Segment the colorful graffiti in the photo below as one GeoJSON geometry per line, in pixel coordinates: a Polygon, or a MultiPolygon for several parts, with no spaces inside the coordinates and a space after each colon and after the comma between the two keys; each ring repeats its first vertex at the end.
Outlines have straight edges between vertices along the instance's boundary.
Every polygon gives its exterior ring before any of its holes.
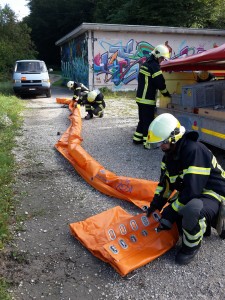
{"type": "Polygon", "coordinates": [[[86,85],[88,85],[88,76],[89,72],[88,57],[88,51],[87,40],[84,35],[80,37],[72,40],[68,43],[63,45],[61,48],[61,66],[63,77],[67,80],[72,80],[76,81],[81,82],[86,85]]]}
{"type": "MultiPolygon", "coordinates": [[[[149,43],[145,41],[137,42],[135,43],[134,39],[130,39],[124,46],[121,40],[115,44],[110,43],[105,41],[99,41],[100,48],[103,48],[104,53],[99,53],[94,57],[93,62],[93,70],[96,76],[97,77],[104,74],[104,83],[113,82],[115,86],[125,85],[129,83],[134,80],[137,80],[138,75],[140,66],[146,59],[151,53],[154,48],[154,46],[149,43]]],[[[190,47],[186,45],[186,41],[182,41],[179,49],[178,54],[174,52],[168,41],[164,43],[168,47],[170,54],[170,59],[174,59],[180,57],[191,55],[205,51],[204,46],[194,47],[190,47]]]]}
{"type": "Polygon", "coordinates": [[[121,42],[117,42],[119,43],[113,45],[108,43],[104,41],[100,41],[101,47],[105,49],[108,48],[108,50],[102,54],[98,53],[94,58],[93,64],[93,69],[97,76],[101,74],[105,74],[104,83],[111,81],[117,86],[121,84],[127,84],[133,80],[136,80],[138,75],[140,66],[146,59],[154,48],[152,45],[146,42],[142,41],[137,44],[134,52],[134,39],[130,39],[124,47],[121,42]]]}
{"type": "MultiPolygon", "coordinates": [[[[110,86],[114,86],[115,90],[119,90],[130,83],[136,86],[140,67],[150,55],[155,46],[148,42],[143,40],[139,41],[135,41],[133,38],[124,43],[124,40],[119,40],[114,43],[110,42],[106,39],[95,40],[93,46],[94,53],[93,64],[89,65],[92,58],[87,55],[92,52],[88,47],[88,36],[84,34],[74,39],[73,39],[66,43],[61,48],[61,65],[63,77],[68,80],[73,80],[81,82],[88,86],[89,86],[89,73],[92,68],[94,75],[94,80],[95,84],[106,86],[109,84],[110,86]]],[[[205,46],[200,44],[197,46],[189,46],[187,40],[182,40],[175,50],[170,42],[167,40],[163,43],[168,47],[170,54],[170,59],[188,56],[206,51],[205,46]]],[[[212,47],[217,47],[216,43],[212,41],[212,47]]]]}

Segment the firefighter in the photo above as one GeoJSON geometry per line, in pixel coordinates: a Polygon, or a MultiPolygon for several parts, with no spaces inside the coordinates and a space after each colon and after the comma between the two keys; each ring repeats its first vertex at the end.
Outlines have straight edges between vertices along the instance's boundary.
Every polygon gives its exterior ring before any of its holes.
{"type": "Polygon", "coordinates": [[[205,82],[215,79],[215,76],[211,73],[207,71],[200,71],[196,72],[196,81],[200,83],[203,82],[205,82]]]}
{"type": "Polygon", "coordinates": [[[104,110],[106,106],[105,103],[104,99],[104,95],[98,90],[94,90],[90,92],[89,92],[86,97],[83,97],[82,102],[85,106],[85,107],[87,114],[85,118],[87,120],[89,120],[93,118],[93,115],[97,116],[100,118],[102,118],[104,114],[104,110]]]}
{"type": "Polygon", "coordinates": [[[136,144],[143,144],[145,148],[149,125],[153,121],[156,104],[156,94],[158,90],[166,97],[170,97],[170,93],[168,91],[166,87],[165,80],[160,69],[160,63],[166,59],[170,56],[168,48],[164,45],[158,45],[151,53],[150,57],[146,61],[140,68],[138,79],[138,86],[136,96],[136,102],[138,106],[138,110],[139,120],[136,130],[133,136],[133,142],[136,144]]]}
{"type": "Polygon", "coordinates": [[[104,113],[104,109],[106,105],[105,106],[104,96],[99,90],[95,90],[91,91],[85,86],[81,83],[79,83],[72,81],[67,82],[67,87],[74,90],[74,95],[72,100],[74,101],[74,107],[78,104],[84,105],[86,110],[87,114],[85,117],[86,120],[89,120],[93,118],[93,114],[101,118],[103,117],[104,113]]]}
{"type": "Polygon", "coordinates": [[[177,119],[172,115],[168,113],[163,113],[154,119],[149,128],[147,143],[159,143],[164,155],[161,164],[161,175],[153,200],[147,210],[147,217],[156,210],[161,211],[165,204],[169,204],[163,210],[161,214],[160,224],[156,231],[165,230],[169,230],[174,222],[176,222],[182,234],[182,246],[177,252],[175,260],[177,264],[186,265],[192,261],[200,248],[203,236],[209,236],[211,232],[211,227],[216,228],[221,238],[225,239],[225,172],[218,163],[215,157],[212,153],[205,145],[198,141],[198,134],[195,130],[187,132],[177,119]],[[169,197],[176,190],[176,194],[170,200],[169,197]]]}
{"type": "Polygon", "coordinates": [[[67,83],[67,87],[75,92],[74,93],[72,100],[73,100],[75,105],[76,105],[78,100],[81,99],[85,94],[86,96],[89,91],[90,91],[86,86],[81,83],[79,83],[74,81],[70,81],[67,83]]]}

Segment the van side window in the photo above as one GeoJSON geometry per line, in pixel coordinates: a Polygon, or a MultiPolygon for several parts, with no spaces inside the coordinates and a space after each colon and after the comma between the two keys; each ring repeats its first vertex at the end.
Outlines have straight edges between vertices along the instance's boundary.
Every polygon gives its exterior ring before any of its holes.
{"type": "Polygon", "coordinates": [[[41,62],[40,65],[40,72],[47,72],[47,68],[44,62],[41,62]]]}
{"type": "Polygon", "coordinates": [[[26,71],[26,67],[25,63],[21,63],[23,62],[19,63],[21,62],[17,63],[16,73],[17,72],[22,72],[26,71]]]}

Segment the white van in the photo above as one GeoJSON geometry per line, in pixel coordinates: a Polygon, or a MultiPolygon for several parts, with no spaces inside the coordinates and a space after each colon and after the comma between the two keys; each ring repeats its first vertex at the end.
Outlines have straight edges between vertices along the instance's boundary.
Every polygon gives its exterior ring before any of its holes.
{"type": "Polygon", "coordinates": [[[47,98],[51,97],[51,88],[49,76],[47,68],[45,62],[40,60],[17,60],[15,64],[13,75],[13,89],[16,95],[22,96],[23,95],[40,95],[45,94],[47,98]]]}

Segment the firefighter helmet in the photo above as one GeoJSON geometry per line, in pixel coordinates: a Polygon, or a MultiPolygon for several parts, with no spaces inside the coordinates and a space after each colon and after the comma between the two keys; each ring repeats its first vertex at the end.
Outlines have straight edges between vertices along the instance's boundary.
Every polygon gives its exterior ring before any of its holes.
{"type": "Polygon", "coordinates": [[[70,89],[72,89],[74,86],[74,81],[70,81],[67,83],[67,87],[70,89]]]}
{"type": "Polygon", "coordinates": [[[163,57],[169,59],[170,56],[168,47],[164,45],[159,45],[155,47],[151,53],[158,59],[158,58],[163,57]]]}
{"type": "Polygon", "coordinates": [[[87,96],[88,103],[89,101],[90,103],[93,102],[94,102],[94,101],[97,96],[97,92],[94,90],[90,92],[89,92],[87,96]]]}
{"type": "Polygon", "coordinates": [[[196,77],[196,81],[199,82],[204,82],[209,81],[214,78],[214,75],[211,73],[207,71],[199,71],[195,74],[197,75],[196,77]]]}
{"type": "Polygon", "coordinates": [[[207,71],[199,71],[197,74],[198,78],[203,81],[207,80],[209,77],[209,72],[207,71]]]}
{"type": "Polygon", "coordinates": [[[163,113],[156,117],[152,122],[149,127],[148,135],[147,139],[147,143],[155,143],[166,142],[174,144],[181,138],[185,132],[185,129],[175,117],[171,114],[167,113],[163,113]]]}

